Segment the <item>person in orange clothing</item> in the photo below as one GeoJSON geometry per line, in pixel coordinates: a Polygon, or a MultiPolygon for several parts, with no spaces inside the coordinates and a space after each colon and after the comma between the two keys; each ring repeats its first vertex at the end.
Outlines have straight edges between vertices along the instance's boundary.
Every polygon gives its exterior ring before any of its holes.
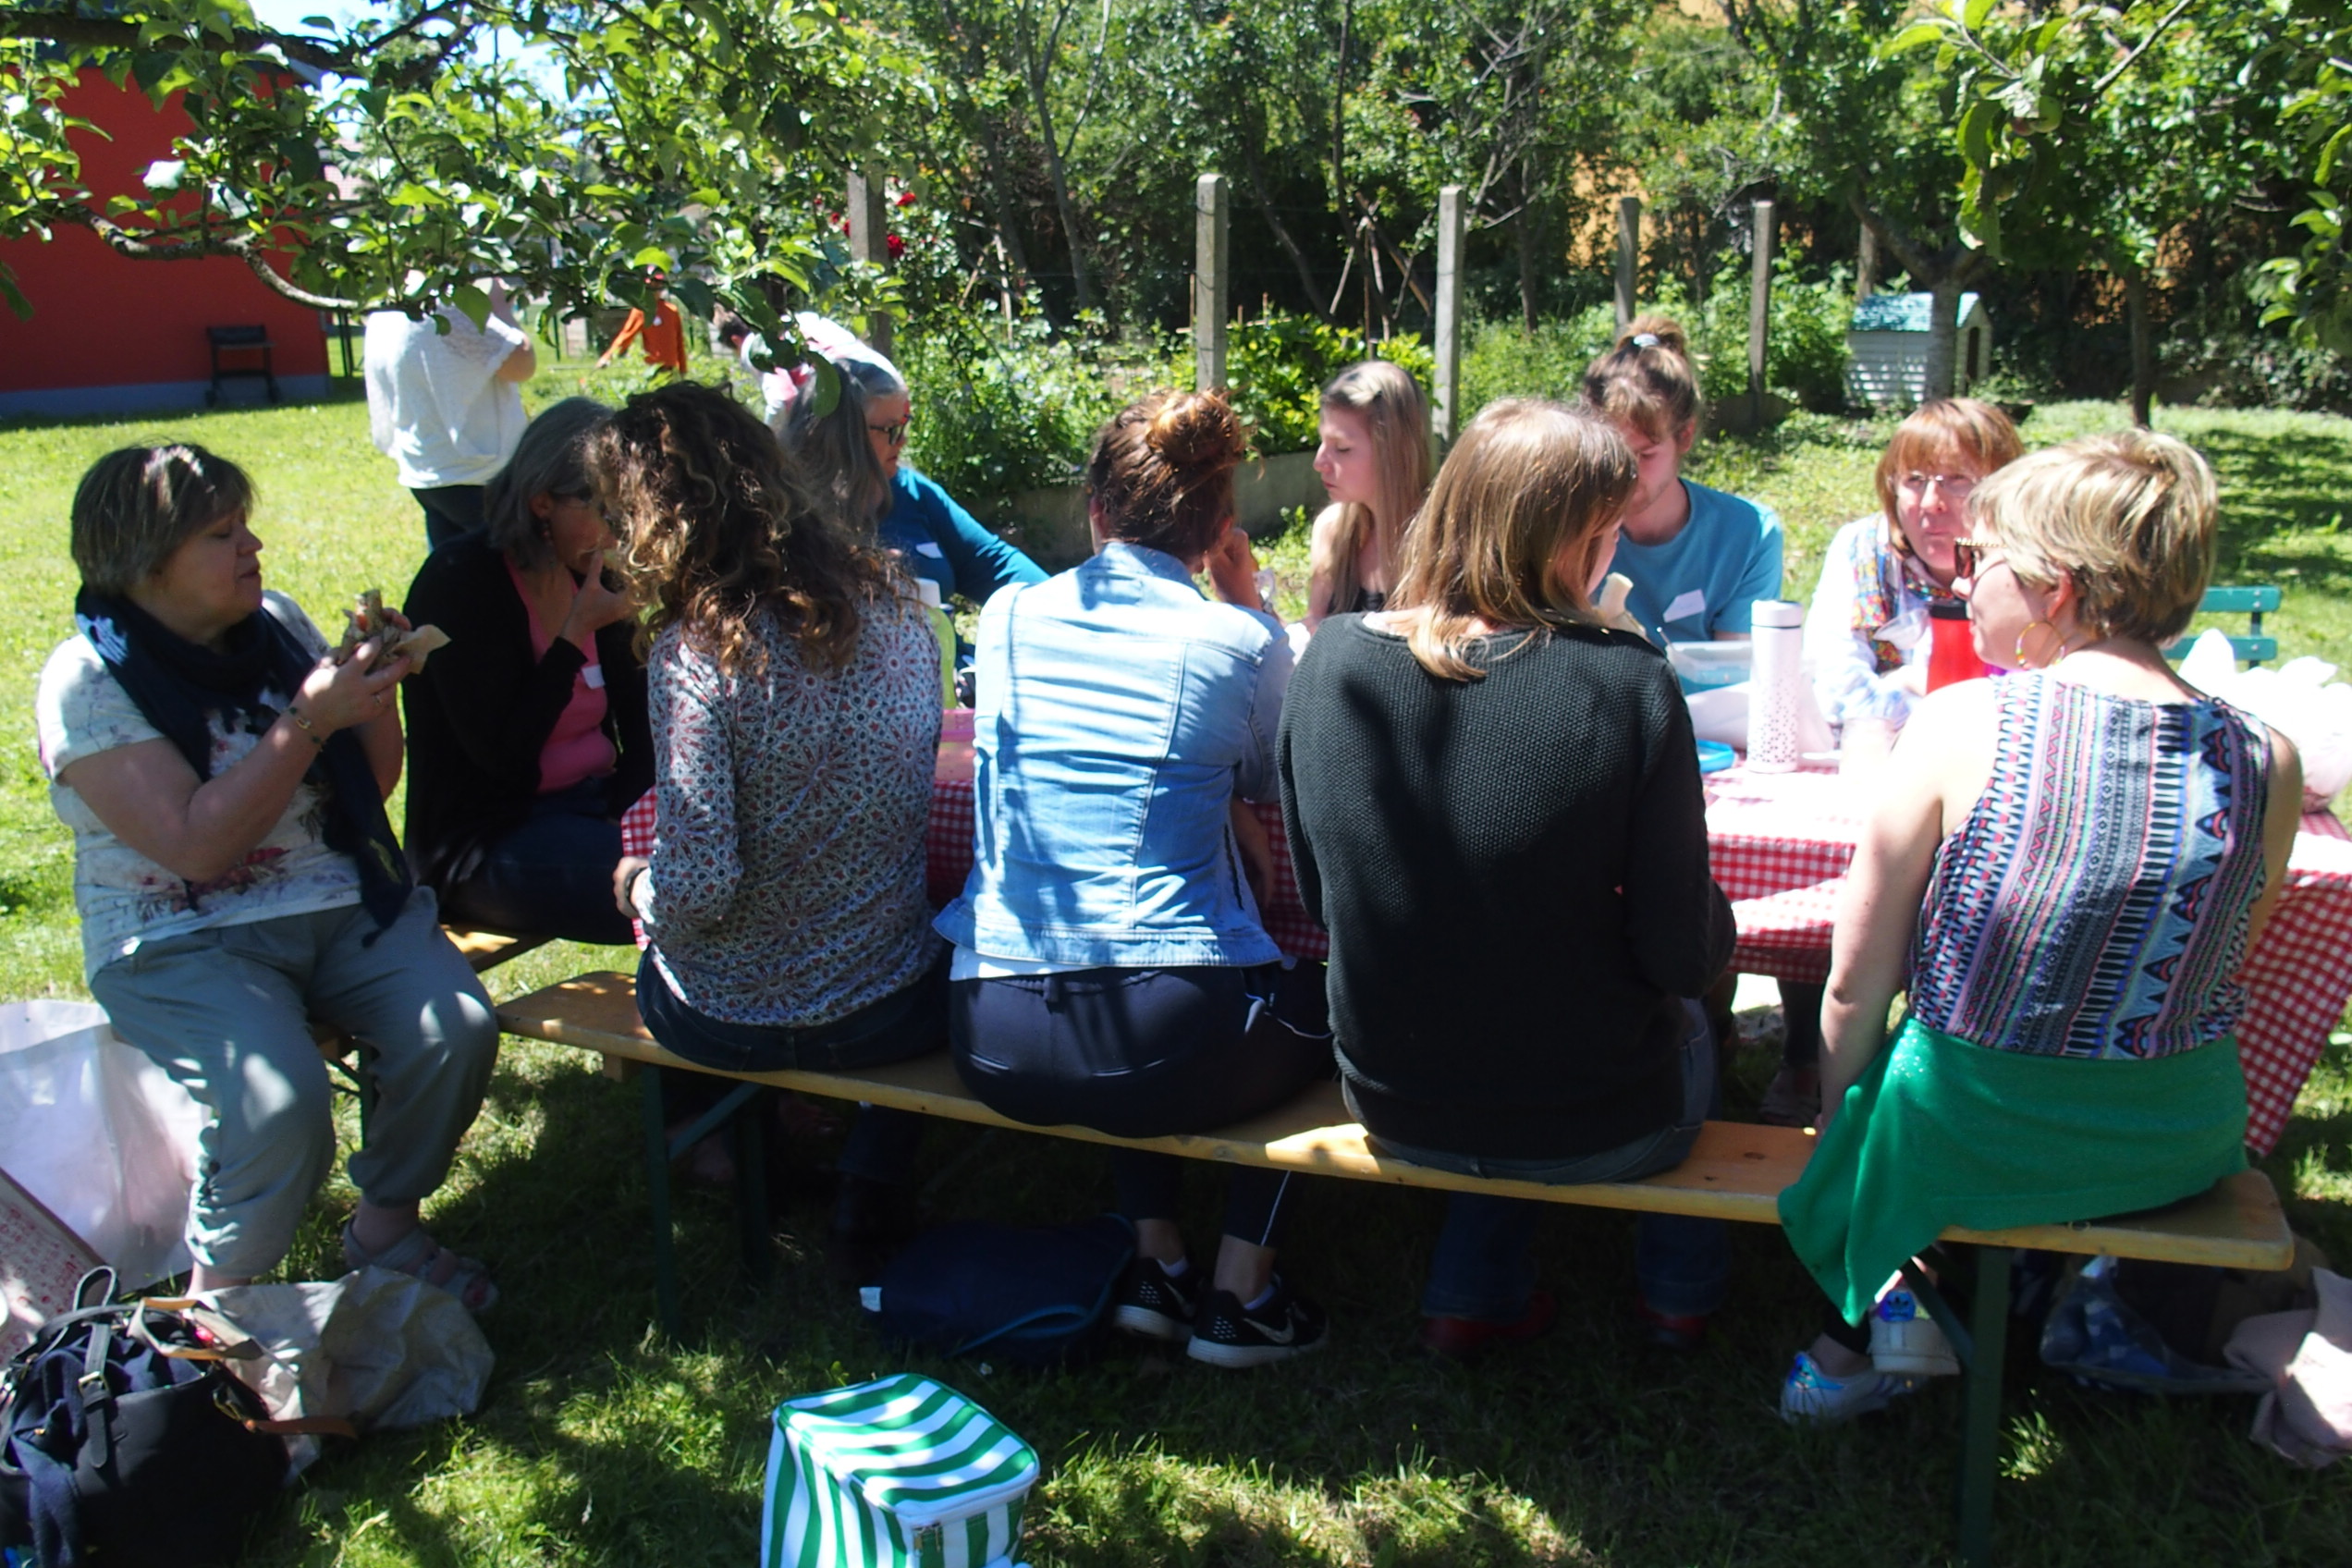
{"type": "Polygon", "coordinates": [[[601,369],[624,353],[631,341],[642,337],[646,361],[654,366],[666,366],[682,377],[689,372],[682,317],[675,305],[665,297],[657,296],[651,318],[642,309],[632,309],[614,339],[596,362],[601,369]]]}

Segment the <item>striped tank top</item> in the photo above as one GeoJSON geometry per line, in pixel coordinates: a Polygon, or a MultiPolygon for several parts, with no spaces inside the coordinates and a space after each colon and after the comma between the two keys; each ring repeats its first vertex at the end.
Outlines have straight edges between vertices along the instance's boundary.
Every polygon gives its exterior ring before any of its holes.
{"type": "Polygon", "coordinates": [[[2239,979],[2250,912],[2265,883],[2261,832],[2268,795],[2269,740],[2260,722],[2217,700],[2164,705],[2109,695],[2037,673],[2016,673],[1997,681],[1998,741],[1993,774],[1966,819],[1938,849],[1913,953],[1910,1007],[1921,1023],[1986,1047],[2047,1056],[2148,1059],[2191,1049],[2234,1031],[2246,999],[2239,979]]]}

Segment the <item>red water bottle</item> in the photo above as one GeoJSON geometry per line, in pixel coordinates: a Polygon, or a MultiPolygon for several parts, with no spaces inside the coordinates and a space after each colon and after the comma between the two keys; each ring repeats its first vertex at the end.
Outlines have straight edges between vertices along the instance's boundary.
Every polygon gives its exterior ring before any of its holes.
{"type": "Polygon", "coordinates": [[[1929,605],[1931,642],[1926,688],[1931,692],[1946,685],[1983,677],[1990,672],[1974,650],[1972,629],[1966,604],[1958,602],[1938,602],[1929,605]]]}

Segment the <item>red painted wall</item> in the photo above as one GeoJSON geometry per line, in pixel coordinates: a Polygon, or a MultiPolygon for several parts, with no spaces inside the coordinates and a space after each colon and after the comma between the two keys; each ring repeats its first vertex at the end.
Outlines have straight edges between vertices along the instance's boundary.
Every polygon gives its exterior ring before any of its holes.
{"type": "MultiPolygon", "coordinates": [[[[241,263],[228,258],[165,262],[136,261],[117,255],[87,229],[60,226],[50,239],[0,242],[0,260],[11,268],[36,313],[27,322],[0,306],[0,393],[201,381],[212,374],[205,327],[261,323],[268,326],[278,376],[320,375],[328,371],[328,346],[317,313],[271,291],[241,263]]],[[[82,182],[97,199],[141,190],[141,175],[149,164],[170,155],[170,141],[190,125],[176,95],[158,112],[141,91],[116,89],[99,73],[87,71],[65,100],[66,112],[105,128],[113,140],[83,131],[73,135],[82,164],[82,182]]]]}

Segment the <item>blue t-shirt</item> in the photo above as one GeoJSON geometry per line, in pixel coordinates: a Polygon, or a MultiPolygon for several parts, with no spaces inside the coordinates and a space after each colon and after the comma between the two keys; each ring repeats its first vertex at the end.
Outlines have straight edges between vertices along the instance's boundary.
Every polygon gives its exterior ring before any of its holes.
{"type": "Polygon", "coordinates": [[[1769,507],[1692,482],[1682,480],[1689,503],[1689,518],[1676,536],[1659,545],[1641,545],[1621,536],[1610,567],[1633,582],[1626,608],[1659,641],[1707,641],[1720,632],[1745,634],[1751,631],[1751,606],[1756,600],[1781,596],[1783,542],[1781,522],[1769,507]]]}
{"type": "Polygon", "coordinates": [[[993,534],[936,483],[902,463],[892,475],[891,508],[878,528],[879,543],[900,555],[909,571],[939,584],[943,605],[958,594],[983,606],[1001,587],[1046,582],[1047,574],[1018,548],[993,534]]]}

